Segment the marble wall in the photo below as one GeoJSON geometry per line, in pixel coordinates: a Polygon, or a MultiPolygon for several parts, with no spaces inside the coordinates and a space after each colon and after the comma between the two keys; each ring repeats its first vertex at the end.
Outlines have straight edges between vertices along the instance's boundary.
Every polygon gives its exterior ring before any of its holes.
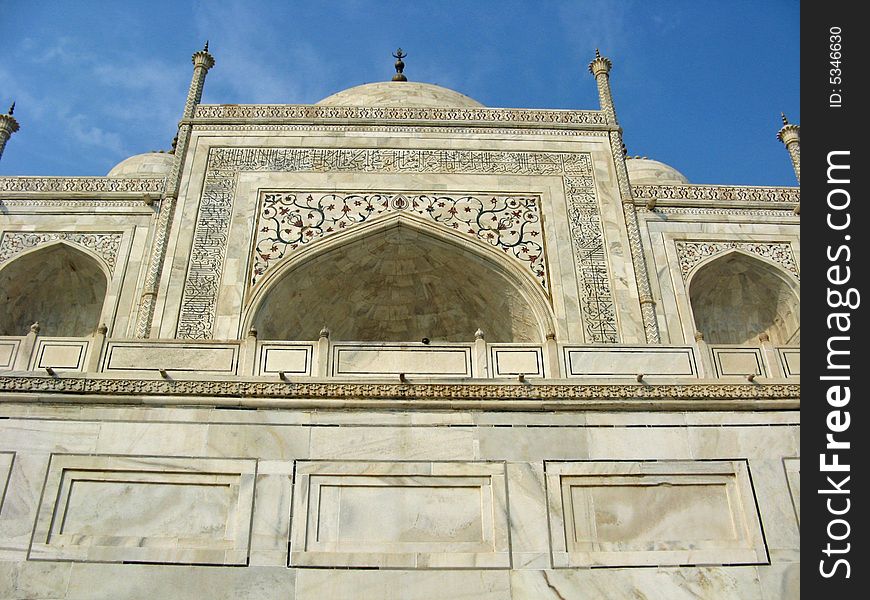
{"type": "Polygon", "coordinates": [[[775,599],[794,598],[799,556],[799,432],[797,412],[600,412],[564,413],[245,410],[71,405],[53,407],[5,402],[0,409],[0,473],[5,489],[0,516],[0,598],[132,598],[164,593],[174,598],[431,598],[612,598],[617,597],[775,599]]]}

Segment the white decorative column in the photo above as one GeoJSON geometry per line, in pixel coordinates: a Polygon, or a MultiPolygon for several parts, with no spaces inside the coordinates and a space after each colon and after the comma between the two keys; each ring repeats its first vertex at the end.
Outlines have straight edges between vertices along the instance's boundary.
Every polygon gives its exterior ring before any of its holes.
{"type": "Polygon", "coordinates": [[[145,282],[139,305],[136,332],[136,338],[150,338],[157,294],[166,253],[166,245],[171,227],[184,162],[188,147],[191,127],[189,121],[194,116],[195,110],[201,99],[207,73],[215,64],[214,58],[208,51],[208,41],[203,49],[193,54],[192,59],[194,70],[177,136],[174,152],[175,159],[172,170],[167,178],[166,186],[160,204],[157,222],[151,248],[145,282]]]}
{"type": "Polygon", "coordinates": [[[15,106],[14,101],[6,114],[0,115],[0,159],[2,159],[2,155],[6,144],[11,135],[19,130],[19,124],[13,115],[15,106]]]}
{"type": "Polygon", "coordinates": [[[629,243],[631,257],[639,298],[640,307],[646,342],[650,344],[660,344],[660,337],[652,292],[641,240],[638,222],[627,172],[622,132],[617,120],[609,80],[609,74],[613,63],[596,49],[596,57],[589,65],[589,70],[595,78],[598,89],[600,106],[601,111],[605,113],[608,123],[614,127],[610,132],[611,153],[614,161],[629,243]]]}
{"type": "Polygon", "coordinates": [[[783,143],[789,153],[798,183],[800,183],[800,129],[799,125],[789,123],[784,113],[781,114],[783,126],[777,134],[777,139],[783,143]]]}

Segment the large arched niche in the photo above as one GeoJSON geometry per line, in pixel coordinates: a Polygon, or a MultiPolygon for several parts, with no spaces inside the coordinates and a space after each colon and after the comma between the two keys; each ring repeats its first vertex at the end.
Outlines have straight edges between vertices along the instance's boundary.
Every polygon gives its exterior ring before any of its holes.
{"type": "Polygon", "coordinates": [[[108,284],[107,276],[97,259],[66,243],[55,243],[29,252],[14,259],[0,270],[0,302],[4,306],[0,312],[0,335],[25,335],[32,323],[39,321],[41,336],[83,337],[90,335],[99,324],[108,284]]]}
{"type": "Polygon", "coordinates": [[[332,244],[317,252],[308,252],[265,282],[265,290],[253,299],[248,324],[256,328],[261,339],[286,340],[316,340],[322,327],[328,326],[333,340],[411,342],[427,338],[434,341],[472,341],[477,328],[482,329],[490,342],[539,342],[553,326],[543,289],[498,250],[478,246],[477,242],[457,240],[458,234],[437,231],[434,225],[417,223],[413,218],[405,217],[367,226],[339,244],[332,244]]]}
{"type": "Polygon", "coordinates": [[[741,251],[735,250],[705,263],[696,270],[689,281],[689,294],[696,330],[703,333],[705,341],[715,344],[756,344],[761,333],[766,333],[772,343],[780,345],[799,343],[800,329],[800,304],[798,287],[795,281],[778,267],[741,251]]]}

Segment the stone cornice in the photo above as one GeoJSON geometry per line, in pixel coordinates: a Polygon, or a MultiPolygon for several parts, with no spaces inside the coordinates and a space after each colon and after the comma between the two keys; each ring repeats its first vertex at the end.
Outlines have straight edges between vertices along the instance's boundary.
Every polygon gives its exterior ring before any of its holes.
{"type": "Polygon", "coordinates": [[[613,129],[602,111],[489,108],[430,108],[408,107],[349,107],[317,105],[270,105],[200,104],[196,108],[191,124],[226,123],[244,122],[254,124],[273,123],[315,122],[324,123],[419,123],[443,126],[466,126],[472,124],[478,126],[495,125],[503,127],[533,128],[538,127],[567,128],[613,129]]]}
{"type": "Polygon", "coordinates": [[[121,178],[99,177],[26,177],[0,177],[0,197],[9,197],[10,193],[45,194],[62,194],[66,197],[75,194],[95,196],[122,194],[128,195],[135,194],[141,195],[146,193],[158,196],[163,190],[165,178],[121,178]]]}
{"type": "Polygon", "coordinates": [[[286,383],[243,380],[182,380],[28,376],[12,375],[0,377],[0,390],[7,401],[21,402],[141,405],[158,406],[217,406],[243,408],[327,408],[398,409],[402,408],[549,411],[608,410],[795,410],[799,408],[800,384],[780,382],[762,383],[612,384],[574,384],[570,383],[536,384],[504,383],[408,383],[311,381],[286,383]]]}
{"type": "Polygon", "coordinates": [[[800,202],[800,188],[796,187],[729,186],[719,185],[687,185],[638,185],[632,186],[633,196],[638,203],[645,204],[650,200],[672,200],[677,204],[700,201],[722,203],[760,203],[794,205],[800,202]]]}

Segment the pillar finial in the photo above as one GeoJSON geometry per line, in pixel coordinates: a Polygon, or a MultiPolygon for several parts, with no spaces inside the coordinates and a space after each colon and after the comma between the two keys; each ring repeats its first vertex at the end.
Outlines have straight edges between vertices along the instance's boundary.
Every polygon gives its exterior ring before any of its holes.
{"type": "Polygon", "coordinates": [[[2,158],[3,151],[7,142],[13,133],[19,130],[19,124],[13,115],[15,107],[15,102],[13,101],[8,110],[7,114],[0,114],[0,158],[2,158]]]}
{"type": "Polygon", "coordinates": [[[403,52],[402,48],[398,48],[392,56],[397,59],[394,65],[396,70],[396,74],[392,77],[392,81],[402,82],[407,81],[407,77],[405,76],[403,72],[405,65],[404,61],[401,59],[406,58],[407,54],[403,52]]]}
{"type": "Polygon", "coordinates": [[[215,60],[209,51],[209,42],[206,41],[202,50],[195,52],[192,57],[192,62],[195,67],[202,67],[207,71],[214,66],[215,60]]]}
{"type": "Polygon", "coordinates": [[[800,126],[789,122],[783,111],[781,117],[783,125],[777,134],[777,139],[784,144],[789,154],[798,182],[800,182],[800,126]]]}
{"type": "Polygon", "coordinates": [[[599,74],[603,74],[607,75],[610,71],[612,67],[612,63],[609,58],[602,56],[598,48],[595,49],[595,58],[589,63],[589,70],[594,76],[598,76],[599,74]]]}

